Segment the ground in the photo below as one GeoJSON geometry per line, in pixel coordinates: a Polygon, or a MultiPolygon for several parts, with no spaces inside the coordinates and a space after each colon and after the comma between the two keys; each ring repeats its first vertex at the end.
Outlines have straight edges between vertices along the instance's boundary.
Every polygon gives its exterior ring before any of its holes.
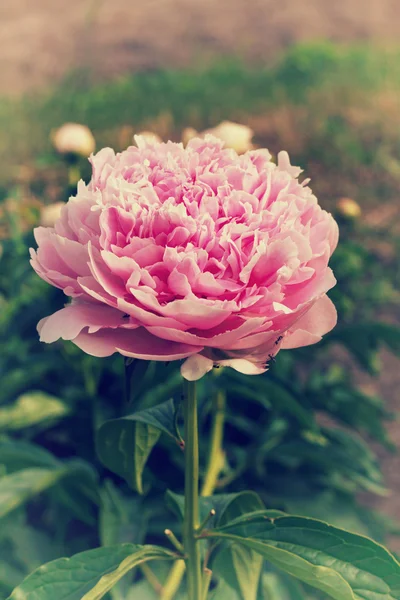
{"type": "Polygon", "coordinates": [[[301,1],[285,0],[135,0],[69,0],[14,0],[0,5],[0,67],[2,75],[0,82],[0,94],[17,94],[54,81],[74,67],[90,67],[97,77],[113,76],[131,70],[184,64],[223,54],[244,56],[251,60],[270,58],[291,42],[325,38],[343,41],[353,41],[357,39],[379,39],[389,43],[399,38],[400,28],[397,0],[305,0],[301,1]]]}

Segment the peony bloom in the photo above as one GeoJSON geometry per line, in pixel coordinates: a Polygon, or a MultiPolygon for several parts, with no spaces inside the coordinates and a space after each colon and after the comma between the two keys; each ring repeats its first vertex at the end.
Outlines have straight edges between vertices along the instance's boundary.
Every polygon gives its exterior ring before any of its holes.
{"type": "Polygon", "coordinates": [[[328,262],[337,242],[338,228],[332,216],[321,209],[306,182],[299,183],[300,168],[290,165],[288,153],[280,152],[276,166],[267,150],[250,151],[240,157],[211,135],[204,140],[197,138],[190,141],[186,149],[180,144],[162,143],[136,138],[137,146],[118,154],[106,147],[91,158],[93,173],[89,186],[80,181],[77,194],[64,207],[54,228],[36,228],[35,233],[38,249],[32,252],[32,266],[44,280],[62,289],[72,300],[65,308],[41,320],[38,326],[42,341],[71,340],[84,351],[95,356],[107,356],[117,352],[127,357],[164,361],[186,359],[181,371],[187,379],[197,379],[217,364],[230,366],[244,373],[255,374],[265,371],[271,358],[282,348],[293,348],[315,343],[336,324],[336,310],[325,294],[336,283],[328,262]]]}
{"type": "Polygon", "coordinates": [[[254,135],[253,130],[244,125],[228,121],[223,121],[217,126],[198,134],[194,128],[185,128],[182,133],[182,142],[186,145],[190,140],[197,136],[203,138],[207,135],[212,135],[224,142],[225,147],[234,149],[239,155],[253,149],[252,139],[254,135]]]}
{"type": "Polygon", "coordinates": [[[88,127],[84,125],[75,123],[66,123],[55,131],[52,135],[53,144],[56,150],[61,154],[71,154],[80,155],[87,158],[95,150],[95,141],[92,133],[88,127]]]}

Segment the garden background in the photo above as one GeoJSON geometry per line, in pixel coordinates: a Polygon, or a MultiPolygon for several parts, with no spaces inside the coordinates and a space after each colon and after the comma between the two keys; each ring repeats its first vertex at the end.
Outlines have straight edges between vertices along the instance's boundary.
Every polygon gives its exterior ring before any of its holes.
{"type": "MultiPolygon", "coordinates": [[[[133,134],[146,129],[179,141],[186,126],[201,131],[227,119],[252,127],[255,146],[289,150],[293,164],[301,165],[322,205],[335,213],[341,225],[341,243],[331,262],[339,283],[331,295],[339,311],[339,326],[317,347],[280,354],[267,376],[248,380],[228,372],[215,380],[228,394],[225,451],[220,491],[256,488],[270,507],[316,517],[367,534],[399,551],[400,459],[394,450],[400,443],[400,431],[396,418],[400,377],[399,277],[400,221],[400,46],[395,42],[400,33],[400,10],[389,0],[338,2],[185,1],[171,0],[128,3],[121,1],[64,2],[40,0],[30,3],[19,0],[1,8],[0,87],[0,378],[0,597],[5,597],[24,575],[47,560],[113,541],[157,540],[157,532],[175,521],[160,506],[171,476],[177,492],[182,489],[182,461],[173,442],[167,439],[152,453],[144,473],[144,495],[135,494],[122,479],[103,467],[95,455],[94,434],[101,421],[124,410],[122,358],[96,359],[83,355],[68,342],[49,347],[38,343],[36,322],[64,304],[62,294],[48,287],[30,269],[27,249],[33,244],[32,229],[42,219],[43,207],[67,198],[73,190],[70,165],[52,147],[51,132],[70,120],[90,126],[99,149],[106,144],[121,150],[131,143],[133,134]],[[347,215],[343,197],[357,201],[361,215],[347,215]]],[[[145,374],[132,373],[132,410],[142,409],[180,393],[176,366],[153,365],[145,374]]],[[[271,598],[299,598],[273,572],[266,579],[271,598]]],[[[201,388],[203,447],[209,437],[209,389],[201,388]]],[[[130,582],[113,594],[113,600],[126,599],[130,582]]],[[[77,165],[83,177],[88,178],[88,164],[84,158],[77,165]]]]}

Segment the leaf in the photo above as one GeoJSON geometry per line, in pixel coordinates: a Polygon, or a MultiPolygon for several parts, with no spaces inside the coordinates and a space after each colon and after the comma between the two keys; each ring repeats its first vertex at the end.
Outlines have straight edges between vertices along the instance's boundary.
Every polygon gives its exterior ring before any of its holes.
{"type": "Polygon", "coordinates": [[[103,546],[108,546],[123,542],[138,543],[142,543],[146,531],[147,517],[143,501],[139,496],[127,497],[110,481],[106,481],[104,487],[101,491],[100,528],[100,538],[103,546]]]}
{"type": "MultiPolygon", "coordinates": [[[[203,521],[209,514],[212,509],[216,510],[215,526],[222,526],[236,517],[245,513],[252,512],[264,508],[264,504],[256,493],[251,491],[245,491],[234,494],[221,494],[199,498],[199,503],[200,521],[203,521]]],[[[166,493],[166,500],[167,504],[179,519],[184,519],[184,496],[176,494],[168,490],[166,493]]]]}
{"type": "Polygon", "coordinates": [[[385,548],[365,537],[350,533],[314,519],[286,516],[271,518],[268,511],[259,511],[250,515],[243,515],[225,526],[213,531],[205,532],[208,537],[234,541],[257,552],[275,566],[315,588],[320,590],[336,600],[368,600],[375,598],[382,600],[400,600],[400,564],[385,548]]]}
{"type": "Polygon", "coordinates": [[[385,344],[392,352],[398,356],[400,355],[400,327],[391,324],[380,322],[366,322],[353,325],[349,325],[336,328],[328,337],[328,342],[337,341],[343,344],[363,368],[373,375],[379,371],[376,358],[376,354],[381,344],[385,344]]]}
{"type": "MultiPolygon", "coordinates": [[[[263,561],[251,550],[241,548],[236,545],[229,545],[218,554],[218,560],[213,562],[212,569],[214,574],[224,579],[231,590],[238,592],[240,600],[256,600],[257,588],[263,561]]],[[[245,491],[235,494],[222,494],[199,498],[200,521],[206,519],[212,509],[216,510],[215,527],[222,526],[239,516],[250,511],[255,511],[264,508],[263,502],[256,493],[249,491],[245,491]]],[[[166,497],[167,503],[176,515],[182,520],[184,515],[184,497],[167,490],[166,497]]]]}
{"type": "Polygon", "coordinates": [[[38,494],[53,486],[65,476],[67,472],[67,468],[54,469],[34,468],[19,471],[5,476],[0,479],[0,519],[26,502],[38,494]]]}
{"type": "Polygon", "coordinates": [[[56,468],[33,468],[20,470],[0,478],[0,519],[37,495],[61,482],[74,481],[76,477],[80,477],[82,474],[89,476],[91,470],[85,464],[80,461],[71,461],[56,468]]]}
{"type": "Polygon", "coordinates": [[[93,589],[82,597],[82,600],[100,600],[107,592],[111,590],[114,585],[125,575],[132,569],[138,565],[151,560],[172,560],[176,558],[175,554],[161,547],[155,546],[137,546],[136,552],[125,559],[114,572],[104,575],[93,589]]]}
{"type": "MultiPolygon", "coordinates": [[[[212,569],[214,574],[222,578],[232,590],[238,593],[240,600],[256,600],[258,585],[262,569],[263,559],[252,550],[247,548],[246,549],[234,544],[230,544],[217,555],[218,560],[213,562],[212,569]]],[[[263,503],[257,494],[245,491],[236,494],[226,495],[225,502],[220,504],[220,510],[217,514],[217,526],[221,527],[238,517],[246,513],[250,510],[255,511],[264,508],[263,503]]],[[[211,502],[220,497],[216,496],[210,498],[211,502]]]]}
{"type": "Polygon", "coordinates": [[[75,514],[75,516],[83,522],[92,525],[96,525],[96,516],[94,511],[100,503],[100,498],[98,484],[98,475],[94,468],[88,463],[82,460],[71,460],[66,463],[70,470],[53,491],[59,502],[65,505],[68,510],[75,514]]]}
{"type": "Polygon", "coordinates": [[[307,597],[296,580],[279,573],[271,572],[263,574],[261,584],[262,589],[261,594],[262,598],[266,600],[306,600],[307,597]]]}
{"type": "Polygon", "coordinates": [[[177,441],[174,422],[175,410],[173,399],[156,406],[118,419],[106,421],[99,429],[97,435],[97,450],[99,458],[108,469],[125,479],[129,485],[140,493],[143,493],[142,478],[143,471],[151,450],[157,442],[162,431],[177,441]]]}
{"type": "Polygon", "coordinates": [[[8,593],[23,579],[24,573],[18,569],[2,560],[0,560],[0,588],[6,588],[8,593]]]}
{"type": "Polygon", "coordinates": [[[43,448],[37,445],[19,440],[2,440],[0,443],[0,464],[4,465],[8,473],[31,467],[50,467],[55,468],[59,467],[63,464],[50,453],[43,448]]]}
{"type": "MultiPolygon", "coordinates": [[[[120,543],[130,542],[129,543],[141,544],[144,540],[148,520],[143,501],[138,495],[127,497],[110,481],[106,481],[104,487],[101,491],[101,505],[99,519],[99,527],[100,539],[103,546],[111,546],[120,543]]],[[[131,580],[125,577],[122,581],[118,582],[112,589],[111,594],[113,600],[118,600],[125,599],[131,584],[131,580]]]]}
{"type": "Polygon", "coordinates": [[[229,544],[228,546],[219,551],[213,563],[212,569],[214,573],[223,579],[229,587],[237,593],[240,600],[257,600],[257,595],[258,587],[263,561],[262,557],[251,549],[239,544],[229,544]]]}
{"type": "Polygon", "coordinates": [[[42,392],[30,392],[19,397],[13,404],[6,406],[0,408],[0,431],[16,431],[45,421],[58,419],[68,414],[69,410],[68,406],[59,399],[42,392]]]}
{"type": "Polygon", "coordinates": [[[93,600],[102,598],[120,578],[132,568],[141,563],[154,558],[160,559],[175,558],[172,552],[153,546],[138,546],[131,544],[124,544],[116,546],[103,548],[98,548],[80,553],[70,558],[61,558],[42,566],[31,574],[13,591],[7,600],[93,600]]]}
{"type": "MultiPolygon", "coordinates": [[[[298,399],[294,393],[280,382],[272,379],[270,375],[267,377],[259,377],[256,382],[252,382],[251,387],[252,392],[250,397],[248,393],[246,396],[256,401],[266,408],[273,407],[277,412],[289,415],[303,428],[316,429],[316,424],[312,412],[304,406],[304,399],[298,399]]],[[[235,386],[237,382],[243,385],[243,376],[233,371],[228,374],[230,380],[234,380],[235,386]]],[[[235,393],[234,386],[231,391],[235,393]]]]}

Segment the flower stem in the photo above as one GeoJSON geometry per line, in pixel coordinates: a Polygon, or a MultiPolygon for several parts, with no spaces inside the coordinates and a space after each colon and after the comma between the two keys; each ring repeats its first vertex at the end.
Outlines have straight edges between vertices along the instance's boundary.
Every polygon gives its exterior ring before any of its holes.
{"type": "Polygon", "coordinates": [[[199,457],[198,436],[197,403],[195,382],[185,381],[184,405],[183,405],[185,429],[185,504],[183,530],[183,542],[186,558],[186,564],[188,595],[189,600],[201,600],[202,581],[200,548],[197,542],[196,533],[199,526],[199,457]]]}
{"type": "MultiPolygon", "coordinates": [[[[201,496],[207,496],[212,495],[215,489],[221,469],[222,469],[224,460],[224,454],[222,448],[223,433],[225,416],[225,395],[224,391],[219,390],[213,400],[213,421],[211,433],[210,447],[204,481],[201,491],[201,496]]],[[[161,600],[172,600],[179,589],[185,570],[185,561],[177,560],[174,565],[163,588],[161,595],[161,600]]]]}

